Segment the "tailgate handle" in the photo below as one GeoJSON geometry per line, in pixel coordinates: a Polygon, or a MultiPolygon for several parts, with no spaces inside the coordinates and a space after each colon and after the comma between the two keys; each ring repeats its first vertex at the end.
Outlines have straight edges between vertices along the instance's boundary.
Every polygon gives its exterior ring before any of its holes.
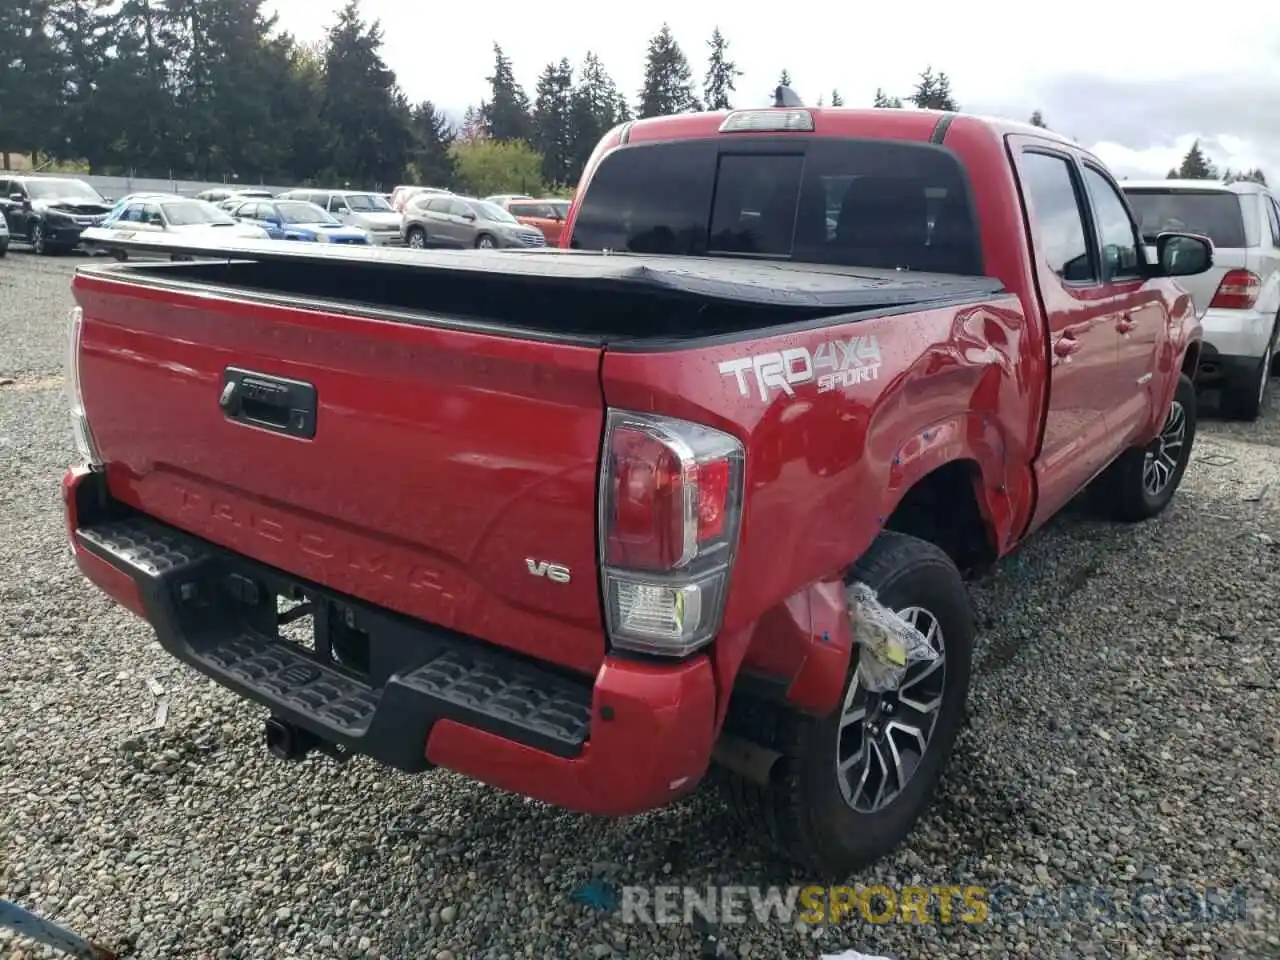
{"type": "Polygon", "coordinates": [[[312,439],[316,434],[317,396],[315,387],[310,383],[232,367],[224,369],[222,388],[218,403],[228,420],[304,439],[312,439]]]}

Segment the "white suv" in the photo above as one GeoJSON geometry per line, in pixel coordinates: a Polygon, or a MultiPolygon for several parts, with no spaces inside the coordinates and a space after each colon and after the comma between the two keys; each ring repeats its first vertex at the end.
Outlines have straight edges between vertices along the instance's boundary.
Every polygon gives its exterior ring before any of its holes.
{"type": "Polygon", "coordinates": [[[1144,241],[1151,246],[1161,231],[1188,231],[1209,237],[1214,243],[1214,266],[1208,272],[1178,280],[1192,297],[1204,327],[1205,345],[1200,360],[1197,383],[1222,389],[1222,410],[1230,417],[1254,421],[1262,411],[1275,357],[1280,313],[1280,206],[1267,188],[1254,182],[1223,183],[1211,180],[1125,181],[1120,183],[1140,225],[1144,241]]]}

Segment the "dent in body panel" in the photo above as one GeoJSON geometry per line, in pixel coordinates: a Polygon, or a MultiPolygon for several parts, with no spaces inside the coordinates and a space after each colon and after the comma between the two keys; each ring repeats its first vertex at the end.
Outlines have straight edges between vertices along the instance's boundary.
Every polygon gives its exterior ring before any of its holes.
{"type": "Polygon", "coordinates": [[[954,457],[980,463],[989,493],[1004,485],[1006,497],[988,496],[983,505],[992,521],[1001,525],[992,542],[1010,547],[1023,526],[1030,498],[1028,476],[1017,463],[1030,459],[1038,422],[1040,384],[1021,370],[1028,351],[1044,351],[1014,297],[1006,296],[990,302],[861,320],[740,344],[717,345],[681,353],[675,365],[666,354],[606,352],[602,372],[607,405],[701,421],[739,435],[747,447],[746,498],[741,540],[730,586],[725,629],[742,628],[811,584],[836,577],[871,545],[893,505],[923,471],[954,457]],[[879,376],[844,388],[821,391],[816,380],[791,384],[792,393],[774,389],[763,403],[758,392],[720,374],[721,365],[756,355],[802,349],[812,355],[823,343],[874,338],[881,356],[879,376]]]}

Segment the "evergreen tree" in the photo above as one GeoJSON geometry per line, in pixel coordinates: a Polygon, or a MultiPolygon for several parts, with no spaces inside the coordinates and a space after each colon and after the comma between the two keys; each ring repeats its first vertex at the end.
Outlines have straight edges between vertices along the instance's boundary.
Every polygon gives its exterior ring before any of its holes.
{"type": "Polygon", "coordinates": [[[707,110],[731,109],[730,95],[736,91],[736,79],[743,74],[737,67],[736,63],[728,58],[727,53],[728,42],[716,26],[708,43],[710,50],[707,72],[704,81],[704,98],[707,110]]]}
{"type": "Polygon", "coordinates": [[[494,73],[486,78],[490,85],[490,98],[483,113],[487,135],[495,140],[504,141],[522,140],[529,141],[533,139],[533,124],[528,96],[515,80],[512,65],[496,42],[493,46],[494,54],[494,73]]]}
{"type": "Polygon", "coordinates": [[[1044,121],[1043,116],[1040,110],[1035,110],[1032,114],[1029,121],[1031,125],[1038,127],[1047,129],[1047,125],[1044,121]]]}
{"type": "Polygon", "coordinates": [[[548,63],[539,77],[533,114],[534,146],[542,156],[542,180],[549,184],[563,185],[569,183],[573,172],[574,158],[573,141],[573,71],[568,58],[562,58],[558,63],[548,63]]]}
{"type": "Polygon", "coordinates": [[[425,101],[413,109],[410,122],[413,139],[412,166],[420,183],[438,187],[452,187],[457,179],[456,161],[452,149],[456,139],[456,135],[446,116],[430,101],[425,101]]]}
{"type": "Polygon", "coordinates": [[[91,172],[103,166],[111,143],[120,132],[102,126],[101,104],[96,101],[102,75],[106,68],[111,48],[112,11],[110,0],[54,0],[49,11],[49,31],[63,71],[56,125],[58,138],[64,146],[89,163],[91,172]]]}
{"type": "Polygon", "coordinates": [[[914,92],[908,99],[918,108],[956,112],[959,108],[953,97],[949,78],[946,73],[940,72],[935,76],[930,65],[921,73],[914,92]]]}
{"type": "Polygon", "coordinates": [[[124,0],[113,16],[110,31],[115,40],[97,83],[93,127],[106,131],[110,139],[105,158],[106,165],[125,173],[165,175],[183,165],[184,120],[178,110],[174,93],[178,82],[173,60],[176,40],[171,17],[157,0],[124,0]]]}
{"type": "Polygon", "coordinates": [[[0,63],[5,69],[0,72],[0,148],[8,150],[16,149],[34,156],[42,151],[64,153],[56,126],[48,121],[57,117],[62,93],[64,65],[47,30],[51,15],[50,0],[0,0],[0,63]]]}
{"type": "Polygon", "coordinates": [[[833,89],[831,96],[831,107],[843,107],[844,103],[843,99],[838,90],[833,89]]]}
{"type": "Polygon", "coordinates": [[[468,106],[465,112],[458,140],[464,142],[470,142],[488,137],[485,117],[487,112],[487,103],[482,100],[479,106],[468,106]]]}
{"type": "Polygon", "coordinates": [[[674,38],[668,24],[664,23],[649,43],[643,84],[639,100],[638,115],[643,118],[699,111],[700,106],[693,89],[692,74],[687,59],[674,38]]]}
{"type": "Polygon", "coordinates": [[[877,88],[875,94],[873,103],[873,107],[878,108],[886,108],[901,109],[903,105],[901,98],[888,96],[881,88],[877,88]]]}
{"type": "Polygon", "coordinates": [[[1237,182],[1254,182],[1266,186],[1267,182],[1262,170],[1259,168],[1254,168],[1249,170],[1231,171],[1228,167],[1223,173],[1222,179],[1224,183],[1230,184],[1237,182]]]}
{"type": "Polygon", "coordinates": [[[1177,173],[1179,179],[1217,179],[1216,173],[1204,154],[1197,139],[1193,143],[1184,157],[1177,173]]]}
{"type": "Polygon", "coordinates": [[[333,130],[332,163],[347,181],[368,186],[393,184],[402,181],[410,150],[409,108],[397,85],[395,76],[382,59],[383,32],[379,21],[367,25],[360,16],[358,0],[349,0],[330,31],[326,53],[322,115],[333,130]]]}
{"type": "Polygon", "coordinates": [[[784,86],[789,88],[792,87],[792,79],[788,70],[784,68],[781,72],[775,86],[784,86]]]}
{"type": "Polygon", "coordinates": [[[579,72],[579,80],[573,91],[570,115],[570,136],[572,160],[566,182],[576,183],[588,159],[602,137],[612,128],[628,119],[630,112],[626,102],[596,54],[588,51],[579,72]]]}

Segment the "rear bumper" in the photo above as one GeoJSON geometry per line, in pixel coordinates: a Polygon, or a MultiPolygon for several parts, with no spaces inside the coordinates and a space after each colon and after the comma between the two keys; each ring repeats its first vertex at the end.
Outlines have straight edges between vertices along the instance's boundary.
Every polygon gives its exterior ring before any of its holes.
{"type": "MultiPolygon", "coordinates": [[[[1211,346],[1220,357],[1249,359],[1255,361],[1263,356],[1269,338],[1272,334],[1277,319],[1274,314],[1265,314],[1251,310],[1232,310],[1209,308],[1201,318],[1206,346],[1211,346]]],[[[1207,377],[1213,377],[1212,371],[1203,370],[1207,377]]]]}
{"type": "Polygon", "coordinates": [[[607,657],[593,680],[555,670],[502,649],[331,592],[256,563],[125,508],[109,499],[102,474],[76,467],[64,476],[63,497],[72,549],[82,573],[114,599],[149,622],[166,651],[226,687],[346,753],[364,755],[410,773],[440,765],[489,784],[579,812],[618,817],[660,807],[695,786],[710,764],[716,721],[716,689],[710,661],[704,655],[670,665],[607,657]],[[316,638],[309,648],[282,636],[278,623],[278,595],[303,596],[312,606],[316,638]],[[339,640],[361,644],[367,658],[358,672],[339,665],[330,653],[339,640]]]}

